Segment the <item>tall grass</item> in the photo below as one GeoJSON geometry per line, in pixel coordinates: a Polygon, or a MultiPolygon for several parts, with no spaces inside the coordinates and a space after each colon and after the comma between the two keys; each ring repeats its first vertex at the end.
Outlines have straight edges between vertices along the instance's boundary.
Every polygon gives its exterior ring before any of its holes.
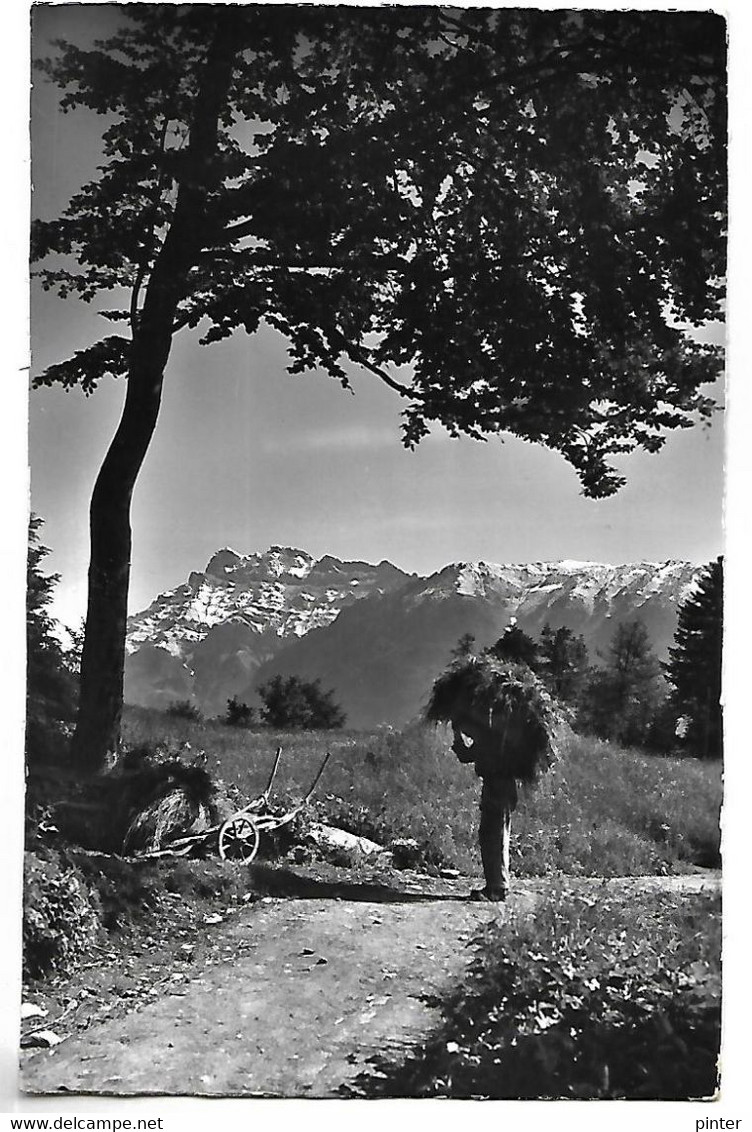
{"type": "MultiPolygon", "coordinates": [[[[327,750],[333,755],[310,808],[315,816],[384,843],[401,836],[417,839],[430,863],[452,865],[469,874],[478,870],[477,815],[479,784],[470,767],[460,765],[449,750],[450,740],[443,728],[409,727],[400,733],[387,728],[371,733],[283,733],[232,728],[216,722],[194,722],[132,707],[126,712],[125,739],[130,745],[165,743],[173,749],[188,741],[194,750],[206,750],[208,771],[231,787],[240,801],[252,798],[265,787],[276,747],[282,745],[283,755],[274,789],[275,800],[284,805],[298,799],[308,788],[327,750]]],[[[513,824],[513,870],[519,875],[536,876],[554,874],[615,876],[672,872],[719,864],[721,779],[719,764],[647,756],[606,743],[573,735],[565,743],[561,759],[534,790],[522,795],[513,824]]]]}

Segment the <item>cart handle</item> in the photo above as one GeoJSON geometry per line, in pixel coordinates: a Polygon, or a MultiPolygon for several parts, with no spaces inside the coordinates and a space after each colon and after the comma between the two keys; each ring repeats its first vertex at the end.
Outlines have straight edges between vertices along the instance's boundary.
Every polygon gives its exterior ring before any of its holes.
{"type": "Polygon", "coordinates": [[[331,756],[331,752],[327,752],[325,757],[305,797],[290,811],[282,818],[275,819],[275,828],[278,828],[291,822],[305,807],[316,787],[331,756]]]}
{"type": "Polygon", "coordinates": [[[312,795],[322,776],[325,768],[331,756],[331,752],[327,751],[324,759],[303,801],[302,805],[306,804],[312,795]]]}
{"type": "Polygon", "coordinates": [[[279,746],[276,751],[274,762],[266,788],[261,797],[268,802],[268,798],[280,761],[283,747],[279,746]]]}

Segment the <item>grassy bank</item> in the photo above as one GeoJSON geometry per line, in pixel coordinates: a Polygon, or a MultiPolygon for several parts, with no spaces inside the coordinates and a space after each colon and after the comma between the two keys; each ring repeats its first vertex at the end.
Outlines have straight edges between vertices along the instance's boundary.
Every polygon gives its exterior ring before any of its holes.
{"type": "Polygon", "coordinates": [[[484,1098],[500,1099],[686,1099],[715,1093],[720,1035],[720,901],[716,895],[643,895],[639,900],[623,895],[586,896],[566,888],[529,916],[491,922],[480,939],[471,978],[444,1006],[444,1023],[416,1055],[400,1066],[385,1064],[359,1081],[358,1096],[484,1098]]]}
{"type": "MultiPolygon", "coordinates": [[[[241,802],[263,790],[277,744],[284,748],[274,796],[282,803],[298,798],[307,789],[327,749],[333,755],[311,808],[316,817],[386,844],[397,836],[418,840],[428,863],[452,865],[470,874],[478,870],[476,833],[479,784],[470,768],[461,766],[450,753],[445,731],[412,727],[401,733],[385,729],[375,733],[295,733],[253,732],[213,723],[197,723],[139,709],[128,709],[124,734],[129,744],[165,742],[175,748],[187,741],[195,751],[206,750],[208,771],[234,788],[241,802]]],[[[554,874],[611,876],[662,873],[719,865],[720,766],[689,760],[650,757],[594,740],[571,736],[557,765],[530,794],[522,797],[513,825],[513,870],[519,875],[536,876],[554,874]]]]}

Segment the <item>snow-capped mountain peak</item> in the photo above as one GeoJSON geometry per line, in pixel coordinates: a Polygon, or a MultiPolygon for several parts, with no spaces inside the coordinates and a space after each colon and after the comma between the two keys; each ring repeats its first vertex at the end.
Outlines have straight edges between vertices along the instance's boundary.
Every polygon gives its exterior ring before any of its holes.
{"type": "Polygon", "coordinates": [[[495,640],[514,617],[525,632],[537,637],[546,624],[582,633],[594,657],[607,647],[617,623],[638,617],[644,621],[659,657],[673,640],[678,606],[692,589],[700,567],[684,562],[609,564],[570,560],[509,564],[472,561],[453,563],[427,578],[408,575],[387,562],[343,561],[328,554],[318,559],[297,548],[274,546],[263,552],[243,556],[227,546],[214,553],[203,572],[193,572],[186,583],[162,595],[129,621],[126,698],[131,702],[164,706],[175,699],[194,698],[206,711],[221,713],[232,694],[253,695],[253,681],[279,669],[321,679],[341,693],[352,725],[400,721],[416,711],[432,674],[441,670],[459,636],[470,632],[481,646],[495,640]]]}

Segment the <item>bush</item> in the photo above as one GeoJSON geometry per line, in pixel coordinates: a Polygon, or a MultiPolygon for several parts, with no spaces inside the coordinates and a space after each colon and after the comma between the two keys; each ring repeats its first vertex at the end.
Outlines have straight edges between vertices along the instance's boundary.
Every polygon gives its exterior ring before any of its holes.
{"type": "Polygon", "coordinates": [[[259,687],[258,692],[265,705],[263,715],[266,726],[285,729],[333,730],[343,728],[347,716],[333,700],[334,691],[322,691],[319,679],[310,682],[293,675],[286,678],[276,675],[259,687]]]}
{"type": "Polygon", "coordinates": [[[203,721],[203,714],[199,708],[189,700],[178,700],[171,703],[166,710],[166,715],[176,718],[191,720],[197,722],[203,721]]]}
{"type": "Polygon", "coordinates": [[[228,726],[248,728],[252,726],[256,721],[256,713],[253,708],[244,702],[240,701],[235,696],[227,700],[227,708],[225,722],[228,726]]]}
{"type": "Polygon", "coordinates": [[[24,854],[23,968],[25,977],[34,978],[51,973],[68,973],[76,961],[100,939],[102,925],[99,901],[89,888],[79,870],[54,851],[41,849],[24,854]]]}

